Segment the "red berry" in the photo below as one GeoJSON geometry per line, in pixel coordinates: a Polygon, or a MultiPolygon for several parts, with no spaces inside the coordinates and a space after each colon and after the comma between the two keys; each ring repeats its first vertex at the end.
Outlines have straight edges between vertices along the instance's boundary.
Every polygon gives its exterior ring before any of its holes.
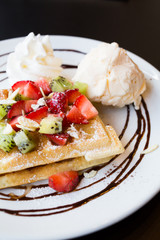
{"type": "Polygon", "coordinates": [[[68,100],[66,94],[63,92],[55,92],[52,97],[47,103],[49,107],[51,112],[56,114],[61,112],[65,112],[67,110],[68,104],[68,100]]]}
{"type": "Polygon", "coordinates": [[[55,174],[50,177],[49,178],[49,186],[58,192],[69,192],[75,189],[79,182],[79,177],[78,172],[74,171],[67,171],[63,172],[60,173],[56,174],[55,174]]]}
{"type": "Polygon", "coordinates": [[[45,95],[47,95],[51,93],[52,91],[50,87],[49,83],[45,78],[41,78],[35,82],[35,85],[40,88],[42,88],[43,91],[45,95]]]}
{"type": "Polygon", "coordinates": [[[37,102],[37,100],[20,100],[22,101],[18,101],[14,104],[13,104],[11,108],[8,112],[7,117],[10,118],[20,115],[22,115],[22,111],[23,109],[24,113],[28,113],[32,111],[33,111],[33,110],[31,106],[32,104],[36,104],[37,102]]]}
{"type": "Polygon", "coordinates": [[[66,144],[69,137],[69,134],[65,133],[60,133],[58,134],[46,134],[46,135],[49,139],[50,141],[51,139],[51,142],[57,145],[65,145],[66,144]]]}
{"type": "Polygon", "coordinates": [[[15,125],[19,124],[18,121],[19,116],[17,116],[13,118],[12,119],[9,123],[14,130],[17,131],[20,129],[15,125]]]}
{"type": "Polygon", "coordinates": [[[33,81],[29,81],[29,80],[27,81],[19,81],[15,83],[12,87],[13,92],[14,91],[18,88],[20,88],[20,89],[19,93],[23,95],[25,97],[31,99],[36,99],[34,100],[41,98],[42,96],[40,89],[37,87],[33,81]]]}
{"type": "Polygon", "coordinates": [[[40,123],[43,118],[47,117],[48,113],[48,107],[46,106],[42,106],[44,107],[41,107],[35,111],[32,112],[27,115],[26,114],[26,118],[28,118],[32,120],[38,122],[36,123],[40,123]]]}
{"type": "Polygon", "coordinates": [[[73,106],[66,116],[68,121],[72,123],[81,124],[87,124],[88,122],[88,121],[81,113],[76,106],[73,106]]]}
{"type": "Polygon", "coordinates": [[[33,111],[32,104],[37,104],[37,101],[39,100],[25,100],[24,103],[24,109],[25,113],[29,113],[29,112],[33,111]]]}
{"type": "Polygon", "coordinates": [[[88,120],[98,115],[98,111],[96,109],[88,99],[83,95],[79,96],[76,100],[74,104],[79,110],[84,117],[88,120]]]}
{"type": "Polygon", "coordinates": [[[67,96],[68,100],[69,105],[70,104],[73,104],[77,98],[77,97],[81,95],[81,94],[78,89],[72,89],[70,90],[66,90],[65,92],[67,96]]]}

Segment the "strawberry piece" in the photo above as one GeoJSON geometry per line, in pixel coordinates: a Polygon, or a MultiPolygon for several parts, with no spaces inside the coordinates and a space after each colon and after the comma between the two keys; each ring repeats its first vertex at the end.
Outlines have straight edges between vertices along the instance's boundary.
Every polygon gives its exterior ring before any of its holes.
{"type": "Polygon", "coordinates": [[[62,146],[66,144],[69,137],[69,134],[65,133],[61,133],[57,134],[46,134],[46,135],[49,139],[50,141],[51,139],[51,142],[57,145],[61,145],[62,146]]]}
{"type": "Polygon", "coordinates": [[[22,100],[23,101],[18,101],[14,104],[12,106],[10,110],[8,111],[7,118],[11,118],[19,115],[22,115],[22,109],[24,112],[24,101],[22,100]]]}
{"type": "Polygon", "coordinates": [[[41,78],[35,82],[35,85],[40,88],[42,88],[43,91],[45,95],[49,95],[52,91],[50,87],[49,83],[45,78],[41,78]]]}
{"type": "Polygon", "coordinates": [[[15,125],[19,124],[18,121],[19,116],[17,116],[13,118],[12,119],[9,123],[14,130],[17,131],[20,129],[15,125]]]}
{"type": "Polygon", "coordinates": [[[28,98],[31,99],[36,99],[34,100],[41,98],[42,96],[40,89],[36,86],[34,82],[32,81],[26,80],[28,81],[19,81],[15,83],[12,87],[13,92],[14,91],[18,88],[20,88],[20,89],[19,93],[23,95],[23,96],[28,98]]]}
{"type": "Polygon", "coordinates": [[[67,171],[63,172],[60,173],[56,174],[55,174],[50,177],[49,178],[49,186],[58,192],[69,192],[75,189],[79,182],[79,177],[78,172],[74,171],[67,171]]]}
{"type": "Polygon", "coordinates": [[[33,111],[32,106],[31,108],[32,104],[37,104],[37,101],[39,100],[25,100],[24,103],[24,109],[25,113],[28,113],[33,111]]]}
{"type": "Polygon", "coordinates": [[[73,106],[69,112],[68,112],[66,116],[68,121],[72,123],[81,124],[87,124],[88,122],[88,120],[84,117],[76,106],[73,106]]]}
{"type": "Polygon", "coordinates": [[[8,112],[7,117],[10,118],[17,116],[22,115],[22,111],[23,109],[24,113],[28,113],[34,110],[32,109],[31,105],[33,104],[36,104],[37,102],[37,100],[21,100],[19,101],[18,101],[14,104],[13,104],[11,108],[8,112]]]}
{"type": "Polygon", "coordinates": [[[47,103],[49,106],[51,112],[56,114],[61,112],[65,112],[67,110],[68,104],[68,100],[66,94],[63,92],[55,92],[52,97],[47,103]]]}
{"type": "Polygon", "coordinates": [[[46,106],[42,106],[44,107],[41,107],[35,111],[32,112],[27,115],[26,114],[26,118],[28,118],[32,120],[38,122],[36,123],[40,123],[43,118],[47,117],[48,113],[48,107],[46,106]]]}
{"type": "Polygon", "coordinates": [[[76,100],[74,104],[85,118],[88,120],[98,115],[98,111],[96,109],[92,104],[84,95],[80,95],[76,100]]]}
{"type": "Polygon", "coordinates": [[[66,90],[65,92],[68,98],[68,102],[69,104],[73,104],[77,98],[77,97],[81,95],[81,94],[78,89],[72,89],[70,90],[66,90]]]}

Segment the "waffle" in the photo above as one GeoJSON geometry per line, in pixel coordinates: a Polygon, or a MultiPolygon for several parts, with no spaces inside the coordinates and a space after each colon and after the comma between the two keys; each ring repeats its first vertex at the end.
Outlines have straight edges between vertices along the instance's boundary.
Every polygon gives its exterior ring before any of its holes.
{"type": "MultiPolygon", "coordinates": [[[[97,117],[89,121],[89,124],[85,125],[79,125],[74,124],[68,129],[68,133],[72,136],[72,140],[64,146],[56,146],[51,143],[46,136],[37,134],[38,147],[33,151],[25,154],[20,153],[16,147],[12,149],[10,153],[6,153],[0,149],[0,188],[2,188],[28,183],[33,182],[47,178],[54,173],[66,170],[77,170],[77,171],[102,163],[107,161],[116,154],[120,154],[124,151],[123,147],[116,134],[112,127],[110,126],[105,127],[98,115],[97,117]]],[[[0,94],[1,99],[7,98],[7,90],[3,90],[0,94]]]]}
{"type": "Polygon", "coordinates": [[[93,153],[93,157],[94,156],[92,160],[86,160],[85,157],[79,157],[61,161],[54,163],[49,164],[35,167],[19,171],[0,175],[0,189],[30,183],[46,179],[50,176],[56,173],[60,172],[73,170],[76,171],[84,170],[84,169],[104,163],[106,163],[114,156],[123,152],[123,148],[113,128],[109,126],[106,126],[106,131],[108,138],[108,142],[104,149],[103,150],[105,151],[93,150],[90,154],[90,158],[93,153]],[[108,153],[108,157],[104,157],[105,153],[106,150],[108,153]],[[102,158],[96,159],[97,156],[102,158]]]}

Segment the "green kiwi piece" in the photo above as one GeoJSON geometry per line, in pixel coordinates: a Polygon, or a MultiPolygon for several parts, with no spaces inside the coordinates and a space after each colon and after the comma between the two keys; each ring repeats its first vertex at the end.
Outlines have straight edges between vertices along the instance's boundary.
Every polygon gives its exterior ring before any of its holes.
{"type": "Polygon", "coordinates": [[[11,107],[11,105],[0,104],[0,120],[2,120],[7,114],[11,107]]]}
{"type": "Polygon", "coordinates": [[[6,127],[6,123],[1,121],[0,124],[0,135],[1,133],[4,129],[6,127]]]}
{"type": "Polygon", "coordinates": [[[88,86],[88,84],[82,82],[78,82],[78,81],[74,83],[73,88],[78,88],[80,93],[84,95],[86,95],[87,90],[88,86]]]}
{"type": "Polygon", "coordinates": [[[74,88],[73,87],[72,83],[65,78],[61,76],[60,76],[56,78],[51,81],[50,86],[52,91],[55,92],[60,92],[70,89],[74,88]]]}
{"type": "Polygon", "coordinates": [[[0,134],[0,149],[1,149],[6,152],[9,153],[15,145],[14,139],[14,135],[6,134],[0,134]]]}
{"type": "Polygon", "coordinates": [[[25,129],[25,131],[21,130],[18,132],[17,132],[14,138],[15,143],[21,153],[25,153],[24,154],[31,151],[36,147],[36,143],[32,140],[30,139],[29,134],[25,129]]]}
{"type": "Polygon", "coordinates": [[[64,120],[60,117],[48,116],[50,117],[47,117],[41,120],[43,121],[40,122],[40,126],[39,133],[48,134],[53,134],[62,132],[62,120],[64,120]]]}

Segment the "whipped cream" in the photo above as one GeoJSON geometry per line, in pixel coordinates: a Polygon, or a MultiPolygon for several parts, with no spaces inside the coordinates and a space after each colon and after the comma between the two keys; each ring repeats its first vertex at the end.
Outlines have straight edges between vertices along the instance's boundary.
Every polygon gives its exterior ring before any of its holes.
{"type": "Polygon", "coordinates": [[[43,77],[50,81],[51,79],[56,77],[59,76],[62,70],[61,65],[62,61],[54,56],[53,49],[48,35],[42,37],[38,34],[39,35],[35,36],[34,33],[30,33],[22,42],[18,43],[16,47],[15,46],[15,51],[8,56],[7,67],[6,69],[8,77],[9,77],[9,81],[11,85],[18,81],[23,80],[31,80],[35,81],[39,79],[41,77],[43,77]]]}
{"type": "Polygon", "coordinates": [[[88,88],[87,93],[88,97],[93,101],[100,102],[105,105],[111,105],[115,106],[122,107],[131,103],[134,103],[136,108],[140,108],[139,107],[141,100],[141,94],[145,91],[146,87],[146,81],[144,75],[140,70],[137,65],[133,62],[127,54],[125,50],[119,47],[118,43],[112,43],[110,44],[106,43],[102,43],[97,47],[91,50],[84,58],[79,65],[76,73],[72,80],[73,82],[76,81],[84,82],[88,84],[88,88]]]}

